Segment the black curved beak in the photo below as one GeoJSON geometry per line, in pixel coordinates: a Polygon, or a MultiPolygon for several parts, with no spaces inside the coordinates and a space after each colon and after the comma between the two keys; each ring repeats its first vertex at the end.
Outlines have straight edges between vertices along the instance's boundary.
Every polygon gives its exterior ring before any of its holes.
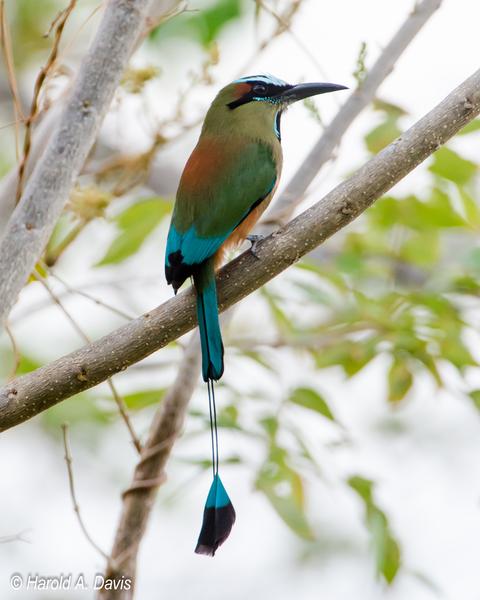
{"type": "Polygon", "coordinates": [[[287,103],[295,102],[312,96],[336,91],[348,89],[346,86],[330,83],[306,83],[295,85],[288,89],[279,96],[282,100],[287,103]]]}

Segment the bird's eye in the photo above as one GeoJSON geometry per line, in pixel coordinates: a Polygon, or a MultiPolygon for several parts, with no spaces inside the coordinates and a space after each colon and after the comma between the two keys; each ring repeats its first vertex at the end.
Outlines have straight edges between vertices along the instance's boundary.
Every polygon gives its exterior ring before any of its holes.
{"type": "Polygon", "coordinates": [[[267,87],[265,85],[261,84],[257,84],[253,86],[253,92],[258,95],[265,95],[267,91],[267,87]]]}

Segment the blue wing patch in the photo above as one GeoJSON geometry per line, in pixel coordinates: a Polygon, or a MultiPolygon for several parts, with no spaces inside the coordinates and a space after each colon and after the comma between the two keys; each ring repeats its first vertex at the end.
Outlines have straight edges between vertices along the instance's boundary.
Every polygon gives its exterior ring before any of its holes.
{"type": "Polygon", "coordinates": [[[198,236],[193,225],[185,233],[179,233],[172,222],[168,235],[166,253],[166,265],[170,265],[169,259],[170,255],[180,251],[183,258],[182,262],[189,265],[199,264],[214,254],[231,233],[230,231],[225,235],[215,237],[203,238],[198,236]]]}

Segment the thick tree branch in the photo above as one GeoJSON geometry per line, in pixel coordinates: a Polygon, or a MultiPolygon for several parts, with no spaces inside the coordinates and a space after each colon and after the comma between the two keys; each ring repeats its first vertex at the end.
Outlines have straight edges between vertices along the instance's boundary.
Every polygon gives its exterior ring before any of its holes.
{"type": "MultiPolygon", "coordinates": [[[[389,189],[480,113],[480,70],[475,73],[411,128],[313,206],[259,244],[257,252],[260,261],[249,252],[244,253],[221,270],[218,280],[219,302],[222,311],[270,280],[353,220],[389,189]]],[[[94,386],[174,340],[195,326],[194,307],[194,293],[189,289],[146,314],[93,343],[11,382],[0,390],[0,430],[4,430],[28,419],[51,406],[74,394],[94,386]]]]}
{"type": "Polygon", "coordinates": [[[109,105],[132,50],[144,26],[146,12],[152,0],[110,0],[92,46],[83,62],[58,125],[26,185],[22,198],[9,221],[0,245],[0,323],[4,321],[33,269],[43,250],[68,197],[72,183],[82,166],[95,138],[98,128],[109,105]]]}
{"type": "Polygon", "coordinates": [[[292,204],[300,202],[308,188],[322,167],[331,157],[333,152],[352,123],[363,110],[374,98],[379,87],[392,71],[399,58],[428,20],[441,5],[442,0],[421,0],[384,49],[364,80],[359,85],[326,128],[283,192],[275,203],[265,219],[265,223],[285,224],[290,217],[292,204]]]}

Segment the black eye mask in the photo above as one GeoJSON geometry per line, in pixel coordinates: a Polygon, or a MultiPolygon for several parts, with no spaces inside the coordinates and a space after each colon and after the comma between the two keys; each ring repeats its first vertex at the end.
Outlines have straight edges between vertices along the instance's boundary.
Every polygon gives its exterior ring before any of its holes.
{"type": "Polygon", "coordinates": [[[269,84],[260,81],[256,82],[250,82],[253,84],[251,90],[236,100],[226,104],[232,110],[244,104],[254,101],[262,101],[274,104],[281,103],[281,99],[280,95],[294,86],[286,84],[284,85],[269,84]]]}

